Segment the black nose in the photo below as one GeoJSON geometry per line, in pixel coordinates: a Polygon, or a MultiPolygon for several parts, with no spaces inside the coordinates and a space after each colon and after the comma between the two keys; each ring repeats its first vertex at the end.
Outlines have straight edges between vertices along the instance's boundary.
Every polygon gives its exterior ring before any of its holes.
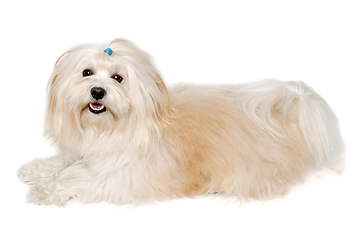
{"type": "Polygon", "coordinates": [[[94,87],[91,89],[91,93],[92,97],[96,99],[97,100],[99,100],[103,98],[106,94],[106,90],[100,87],[94,87]]]}

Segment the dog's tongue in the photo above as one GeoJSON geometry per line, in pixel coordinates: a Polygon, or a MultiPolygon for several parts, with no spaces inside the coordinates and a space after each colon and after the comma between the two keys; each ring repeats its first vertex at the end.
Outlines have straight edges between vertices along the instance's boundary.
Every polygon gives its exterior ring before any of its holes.
{"type": "Polygon", "coordinates": [[[102,107],[102,105],[98,104],[92,104],[92,107],[96,109],[101,109],[102,107]]]}

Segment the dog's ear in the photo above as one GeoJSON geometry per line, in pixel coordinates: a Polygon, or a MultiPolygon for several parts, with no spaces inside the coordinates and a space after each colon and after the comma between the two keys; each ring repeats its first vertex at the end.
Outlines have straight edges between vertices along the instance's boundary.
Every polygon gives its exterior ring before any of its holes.
{"type": "Polygon", "coordinates": [[[167,120],[171,114],[171,105],[172,101],[171,96],[161,77],[160,77],[153,65],[148,65],[147,67],[143,68],[134,61],[133,64],[129,64],[127,68],[127,72],[130,84],[130,90],[132,94],[133,99],[133,103],[137,103],[135,108],[138,114],[142,115],[147,114],[151,114],[158,123],[163,126],[168,122],[167,120]]]}
{"type": "Polygon", "coordinates": [[[63,76],[66,65],[65,61],[71,53],[71,51],[67,51],[59,57],[55,64],[53,72],[49,80],[48,87],[47,91],[48,91],[46,115],[46,119],[45,136],[53,138],[55,143],[58,139],[59,133],[61,132],[62,122],[62,116],[64,113],[64,108],[61,104],[57,104],[58,94],[60,86],[58,82],[63,76]]]}
{"type": "Polygon", "coordinates": [[[166,126],[171,115],[171,105],[172,101],[171,96],[161,77],[153,63],[150,55],[136,46],[131,42],[125,39],[116,39],[111,42],[109,46],[113,51],[120,58],[126,59],[126,67],[133,99],[133,103],[137,103],[135,108],[139,115],[144,116],[144,114],[151,114],[154,118],[154,126],[157,125],[166,126]]]}
{"type": "Polygon", "coordinates": [[[159,90],[163,96],[163,101],[161,105],[158,103],[157,103],[156,114],[157,116],[155,117],[159,120],[161,120],[161,124],[167,124],[167,120],[171,115],[172,98],[170,93],[160,75],[156,73],[155,82],[159,90]]]}
{"type": "Polygon", "coordinates": [[[64,53],[63,53],[57,60],[54,67],[54,73],[53,73],[49,82],[49,87],[51,87],[54,83],[56,80],[59,74],[61,74],[62,70],[61,69],[65,67],[60,65],[62,65],[62,64],[69,56],[72,52],[73,51],[68,51],[64,53]]]}
{"type": "Polygon", "coordinates": [[[71,52],[72,51],[68,51],[64,53],[63,53],[58,59],[55,64],[55,67],[66,58],[68,57],[68,56],[71,52]]]}

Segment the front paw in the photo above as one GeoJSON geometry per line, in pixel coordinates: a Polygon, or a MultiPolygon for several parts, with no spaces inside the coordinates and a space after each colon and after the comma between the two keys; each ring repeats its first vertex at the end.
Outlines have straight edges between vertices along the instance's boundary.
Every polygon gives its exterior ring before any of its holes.
{"type": "Polygon", "coordinates": [[[64,206],[66,203],[71,197],[64,194],[59,194],[54,183],[47,183],[49,184],[40,185],[36,185],[31,188],[28,194],[28,201],[39,205],[49,205],[54,204],[58,206],[64,206]]]}
{"type": "Polygon", "coordinates": [[[62,166],[57,166],[51,163],[50,161],[41,159],[37,159],[30,162],[24,165],[18,170],[17,174],[20,180],[30,185],[33,185],[40,182],[47,182],[53,180],[58,172],[62,170],[62,166]]]}
{"type": "Polygon", "coordinates": [[[19,179],[25,183],[29,184],[31,185],[35,183],[37,179],[39,179],[37,175],[38,175],[37,172],[38,172],[36,168],[32,162],[24,165],[18,170],[17,174],[19,179]]]}

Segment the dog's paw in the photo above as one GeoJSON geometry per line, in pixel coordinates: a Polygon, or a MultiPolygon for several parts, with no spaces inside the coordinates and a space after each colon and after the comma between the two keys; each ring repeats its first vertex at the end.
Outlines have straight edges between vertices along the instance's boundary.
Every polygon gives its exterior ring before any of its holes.
{"type": "Polygon", "coordinates": [[[33,186],[30,190],[27,197],[28,201],[35,204],[42,205],[49,205],[54,203],[55,201],[54,197],[49,190],[38,186],[33,186]]]}
{"type": "Polygon", "coordinates": [[[38,178],[37,174],[37,170],[33,163],[27,163],[20,168],[17,173],[19,179],[24,182],[30,184],[34,184],[38,178]]]}
{"type": "Polygon", "coordinates": [[[30,190],[28,194],[28,201],[35,204],[42,205],[49,205],[54,204],[58,206],[65,206],[66,202],[71,198],[68,196],[59,194],[54,183],[50,184],[47,184],[39,186],[40,185],[33,186],[30,190]]]}
{"type": "Polygon", "coordinates": [[[39,160],[34,160],[24,165],[18,170],[17,174],[20,180],[30,185],[33,185],[40,182],[47,182],[53,180],[58,172],[62,170],[62,166],[56,165],[49,161],[48,160],[38,159],[39,160]]]}

